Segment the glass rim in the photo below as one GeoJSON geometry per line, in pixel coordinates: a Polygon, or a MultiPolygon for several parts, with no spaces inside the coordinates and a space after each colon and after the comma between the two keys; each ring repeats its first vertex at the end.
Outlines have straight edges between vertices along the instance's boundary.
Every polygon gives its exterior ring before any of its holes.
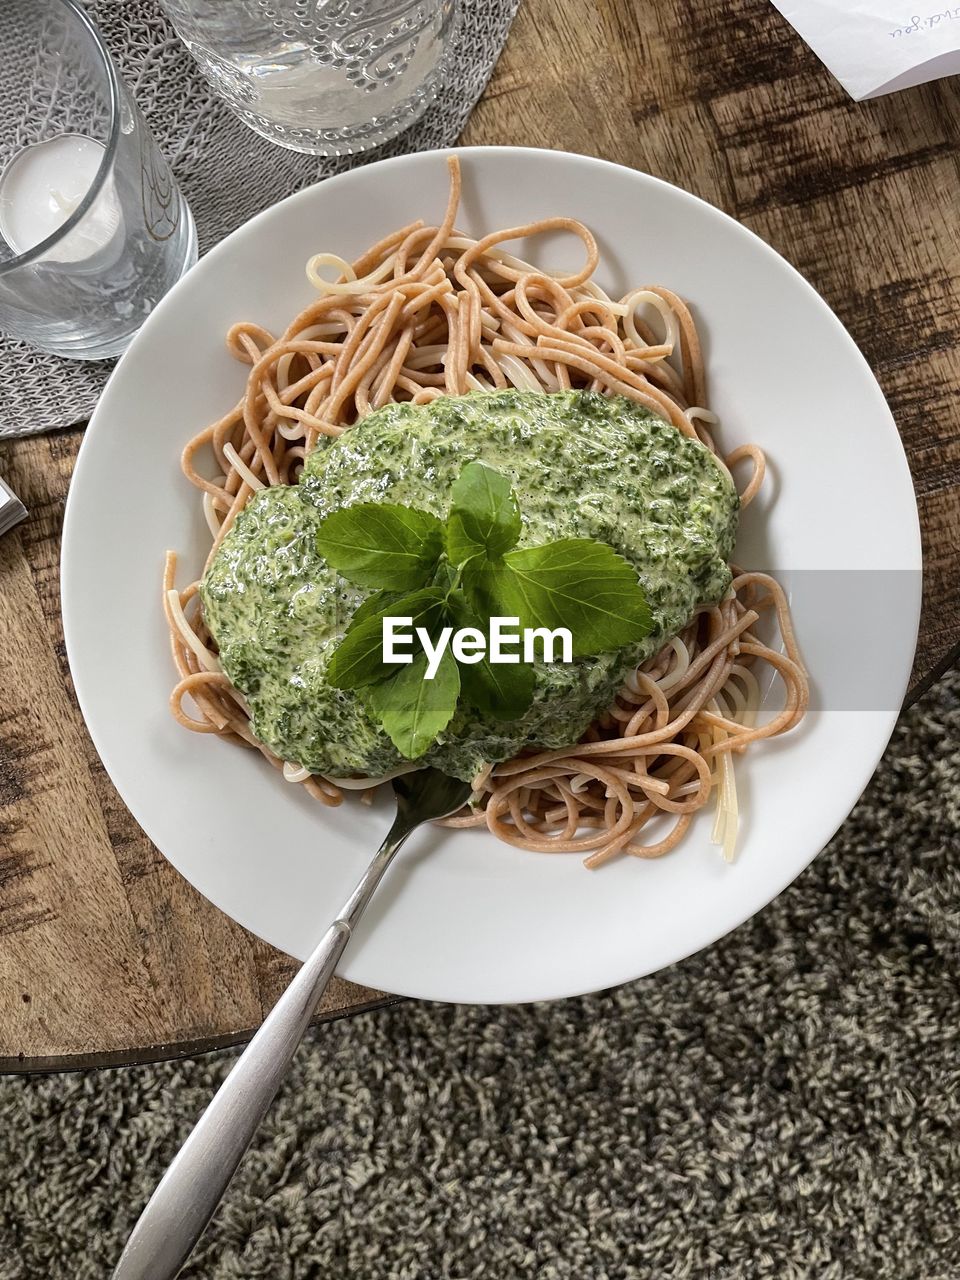
{"type": "Polygon", "coordinates": [[[103,155],[92,183],[77,207],[55,231],[28,250],[0,264],[0,277],[42,256],[82,221],[102,189],[113,163],[116,151],[120,126],[120,81],[112,59],[100,33],[89,16],[76,0],[46,0],[67,10],[90,36],[106,76],[109,96],[110,128],[103,155]]]}

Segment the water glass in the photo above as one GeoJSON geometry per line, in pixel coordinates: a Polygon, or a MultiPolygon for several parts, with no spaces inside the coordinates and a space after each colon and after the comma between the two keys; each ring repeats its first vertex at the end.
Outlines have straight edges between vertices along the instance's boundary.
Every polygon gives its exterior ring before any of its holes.
{"type": "Polygon", "coordinates": [[[197,258],[196,234],[190,212],[129,93],[122,84],[99,35],[84,11],[72,0],[4,0],[0,8],[0,46],[4,53],[4,91],[0,98],[0,330],[48,352],[81,359],[101,359],[120,354],[162,296],[197,258]]]}
{"type": "Polygon", "coordinates": [[[414,123],[434,99],[449,69],[457,0],[162,0],[163,6],[211,85],[246,124],[267,139],[293,150],[323,155],[339,155],[363,151],[390,139],[414,123]]]}

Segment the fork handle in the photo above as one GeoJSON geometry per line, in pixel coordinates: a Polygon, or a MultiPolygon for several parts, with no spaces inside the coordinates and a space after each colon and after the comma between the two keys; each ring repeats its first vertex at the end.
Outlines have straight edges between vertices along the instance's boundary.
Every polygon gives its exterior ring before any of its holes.
{"type": "Polygon", "coordinates": [[[213,1215],[244,1154],[276,1094],[354,928],[390,862],[411,831],[400,815],[338,916],[271,1011],[219,1089],[159,1183],[130,1236],[114,1272],[112,1280],[174,1280],[213,1215]]]}

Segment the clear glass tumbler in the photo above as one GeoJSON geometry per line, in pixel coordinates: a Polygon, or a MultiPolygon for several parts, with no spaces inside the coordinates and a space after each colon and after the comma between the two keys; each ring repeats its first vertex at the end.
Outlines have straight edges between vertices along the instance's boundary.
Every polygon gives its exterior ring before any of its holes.
{"type": "Polygon", "coordinates": [[[211,85],[246,124],[267,139],[293,150],[323,155],[339,155],[363,151],[388,140],[414,123],[434,98],[449,69],[456,0],[160,0],[211,85]]]}
{"type": "Polygon", "coordinates": [[[94,26],[74,0],[2,0],[0,7],[0,47],[3,53],[3,92],[0,96],[0,329],[45,351],[80,359],[103,359],[122,352],[155,305],[197,257],[196,233],[190,212],[134,101],[124,87],[94,26]]]}

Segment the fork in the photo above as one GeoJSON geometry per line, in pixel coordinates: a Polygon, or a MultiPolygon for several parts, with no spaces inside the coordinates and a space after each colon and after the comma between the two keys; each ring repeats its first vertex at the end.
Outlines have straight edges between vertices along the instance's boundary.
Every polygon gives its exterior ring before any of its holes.
{"type": "Polygon", "coordinates": [[[212,1217],[245,1152],[275,1096],[326,987],[355,928],[393,858],[411,833],[423,823],[450,815],[462,807],[470,796],[471,786],[429,767],[394,778],[392,786],[397,800],[397,815],[384,841],[326,933],[256,1033],[213,1098],[161,1180],[134,1227],[113,1274],[113,1280],[170,1280],[177,1275],[212,1217]]]}

